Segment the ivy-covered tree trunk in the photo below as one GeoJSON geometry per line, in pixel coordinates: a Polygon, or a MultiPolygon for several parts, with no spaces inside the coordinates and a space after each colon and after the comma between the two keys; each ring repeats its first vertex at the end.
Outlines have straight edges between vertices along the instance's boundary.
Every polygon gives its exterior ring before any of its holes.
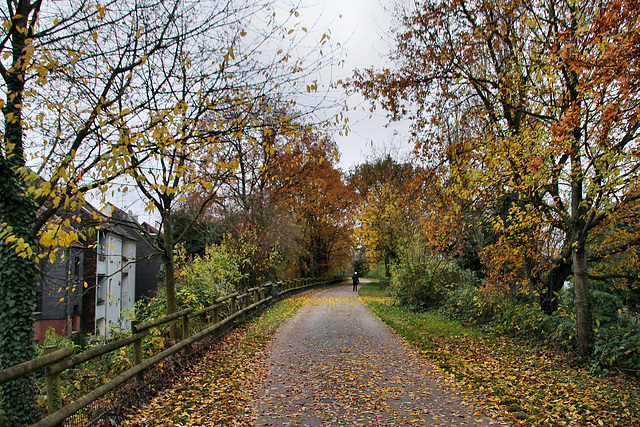
{"type": "MultiPolygon", "coordinates": [[[[33,313],[36,307],[36,285],[37,271],[34,250],[36,243],[36,233],[35,229],[37,206],[31,195],[27,194],[25,181],[21,174],[25,165],[23,142],[22,106],[24,89],[24,71],[28,64],[25,41],[27,37],[27,17],[33,9],[28,1],[18,2],[10,33],[13,50],[12,69],[2,69],[2,76],[6,85],[6,97],[2,110],[5,121],[3,147],[0,154],[0,368],[6,368],[35,358],[33,313]]],[[[2,408],[7,418],[6,423],[10,426],[22,426],[31,424],[36,421],[35,384],[30,376],[2,385],[2,408]]]]}
{"type": "MultiPolygon", "coordinates": [[[[17,253],[15,245],[17,241],[8,244],[5,236],[0,243],[0,368],[6,368],[29,360],[35,357],[34,337],[34,322],[33,313],[36,307],[36,282],[37,272],[34,257],[23,257],[24,253],[17,253]]],[[[0,186],[2,193],[0,200],[0,214],[3,225],[0,232],[12,227],[12,235],[33,247],[35,243],[33,228],[36,211],[32,202],[23,196],[25,189],[20,179],[15,176],[3,158],[0,167],[0,186]]],[[[25,377],[2,385],[2,408],[7,418],[7,424],[11,426],[20,426],[29,425],[36,421],[35,386],[32,377],[25,377]]]]}

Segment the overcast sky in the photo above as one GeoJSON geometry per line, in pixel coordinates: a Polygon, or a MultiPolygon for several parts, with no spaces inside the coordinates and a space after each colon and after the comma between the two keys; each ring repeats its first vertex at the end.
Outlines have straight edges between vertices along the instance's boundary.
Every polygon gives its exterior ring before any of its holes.
{"type": "MultiPolygon", "coordinates": [[[[373,66],[380,68],[388,63],[388,55],[392,41],[390,31],[393,22],[391,11],[394,0],[303,0],[301,15],[303,22],[314,22],[317,29],[328,28],[334,43],[341,43],[346,55],[346,62],[342,69],[334,71],[334,79],[351,77],[355,68],[363,69],[373,66]]],[[[348,136],[333,135],[341,151],[340,166],[346,171],[353,165],[363,162],[367,156],[371,156],[375,146],[379,152],[382,146],[394,145],[405,152],[411,150],[404,137],[407,130],[407,123],[393,123],[389,126],[384,112],[377,111],[370,119],[369,104],[358,95],[353,95],[348,100],[349,107],[350,131],[348,136]]]]}

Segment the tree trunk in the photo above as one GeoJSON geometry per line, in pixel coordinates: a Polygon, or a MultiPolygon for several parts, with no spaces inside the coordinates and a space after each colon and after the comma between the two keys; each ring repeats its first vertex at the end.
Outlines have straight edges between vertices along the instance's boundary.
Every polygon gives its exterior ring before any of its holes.
{"type": "Polygon", "coordinates": [[[586,211],[583,194],[583,173],[578,145],[581,135],[580,127],[575,127],[574,134],[573,151],[571,157],[571,233],[575,299],[577,346],[579,356],[584,359],[590,354],[592,346],[592,331],[591,312],[589,294],[589,286],[588,269],[586,253],[586,211]]]}
{"type": "Polygon", "coordinates": [[[388,252],[385,252],[384,260],[385,268],[386,285],[389,285],[391,281],[390,261],[390,256],[388,252]]]}
{"type": "MultiPolygon", "coordinates": [[[[37,272],[35,256],[23,258],[17,253],[13,243],[6,244],[6,236],[0,239],[0,366],[1,370],[29,360],[35,357],[34,337],[35,333],[33,313],[36,307],[36,288],[37,272]]],[[[2,222],[13,228],[11,234],[29,244],[31,248],[35,248],[35,241],[33,229],[36,215],[36,208],[31,200],[21,195],[25,193],[25,187],[20,177],[16,177],[5,161],[0,163],[0,186],[3,190],[0,199],[0,217],[2,222]]],[[[2,385],[2,407],[7,417],[9,426],[20,426],[29,425],[37,421],[35,402],[36,389],[33,379],[29,376],[2,385]]],[[[6,229],[0,225],[0,233],[6,229]]]]}
{"type": "MultiPolygon", "coordinates": [[[[173,232],[171,220],[171,211],[168,209],[162,212],[163,228],[163,255],[165,274],[165,287],[167,310],[167,315],[177,312],[176,303],[175,274],[174,253],[173,254],[174,247],[173,232]]],[[[177,328],[174,321],[170,325],[170,339],[177,339],[177,328]]]]}
{"type": "Polygon", "coordinates": [[[587,262],[585,243],[584,239],[578,239],[574,247],[573,257],[574,275],[575,306],[576,310],[577,343],[579,356],[584,359],[591,353],[592,347],[592,322],[589,293],[589,284],[587,262]]]}
{"type": "Polygon", "coordinates": [[[547,276],[545,286],[544,285],[545,291],[541,296],[541,307],[544,312],[549,315],[553,314],[558,309],[559,303],[558,294],[562,289],[567,278],[572,272],[571,267],[573,266],[568,262],[562,262],[553,266],[552,267],[547,276]]]}
{"type": "MultiPolygon", "coordinates": [[[[26,29],[30,6],[28,2],[20,2],[16,13],[22,17],[13,19],[15,25],[11,30],[11,42],[13,54],[13,67],[3,75],[6,86],[6,99],[2,112],[5,118],[3,147],[0,151],[0,232],[0,370],[29,360],[35,357],[34,337],[35,333],[33,313],[36,307],[36,285],[37,277],[36,255],[24,256],[27,252],[20,250],[16,251],[16,243],[26,243],[34,252],[36,248],[35,228],[37,207],[31,195],[27,195],[25,182],[19,169],[25,166],[23,143],[22,103],[24,88],[24,71],[28,64],[24,53],[26,34],[17,28],[26,29]],[[14,237],[19,240],[6,242],[8,237],[14,237]]],[[[20,426],[29,425],[37,421],[37,410],[35,404],[36,388],[32,377],[28,376],[2,385],[2,406],[9,426],[20,426]]]]}

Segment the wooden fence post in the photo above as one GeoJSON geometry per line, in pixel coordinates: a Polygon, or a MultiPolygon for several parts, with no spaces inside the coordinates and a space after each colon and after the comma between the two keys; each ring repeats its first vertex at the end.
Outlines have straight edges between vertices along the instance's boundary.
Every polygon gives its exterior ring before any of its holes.
{"type": "MultiPolygon", "coordinates": [[[[45,367],[45,380],[47,400],[47,404],[48,414],[50,415],[62,408],[62,397],[60,383],[60,373],[50,375],[50,367],[45,367]]],[[[57,350],[57,346],[48,346],[44,348],[44,355],[49,354],[57,350]]]]}
{"type": "Polygon", "coordinates": [[[230,315],[235,314],[236,310],[236,297],[235,295],[230,298],[230,315]]]}
{"type": "Polygon", "coordinates": [[[219,321],[219,309],[217,305],[216,306],[212,311],[212,322],[213,324],[217,324],[219,321]]]}
{"type": "Polygon", "coordinates": [[[186,339],[190,337],[190,325],[188,313],[187,313],[182,316],[182,339],[186,339]]]}
{"type": "MultiPolygon", "coordinates": [[[[142,337],[132,343],[133,353],[133,358],[134,366],[142,363],[143,356],[142,351],[142,337]]],[[[141,322],[137,320],[133,320],[131,323],[131,330],[132,334],[136,334],[138,332],[136,326],[141,322]]],[[[139,386],[141,385],[143,380],[143,376],[142,372],[136,375],[136,385],[139,386]]]]}

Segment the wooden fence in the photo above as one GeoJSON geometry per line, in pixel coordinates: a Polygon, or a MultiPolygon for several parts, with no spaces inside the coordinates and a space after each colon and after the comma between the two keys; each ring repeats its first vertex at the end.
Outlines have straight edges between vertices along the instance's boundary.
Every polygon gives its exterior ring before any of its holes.
{"type": "Polygon", "coordinates": [[[288,293],[328,283],[314,278],[308,278],[272,283],[249,289],[243,294],[235,293],[218,298],[215,305],[196,311],[191,308],[144,323],[132,321],[130,336],[93,348],[74,356],[70,348],[58,349],[54,347],[47,347],[43,356],[0,371],[0,385],[45,368],[45,378],[48,416],[32,426],[34,427],[61,426],[63,421],[122,384],[126,381],[135,378],[137,382],[143,381],[142,372],[166,358],[176,353],[185,347],[221,330],[239,317],[243,317],[254,309],[288,293]],[[126,346],[132,346],[133,352],[132,367],[94,390],[63,407],[60,383],[60,375],[66,370],[126,346]],[[149,334],[151,329],[168,323],[182,321],[182,339],[172,346],[143,361],[142,341],[149,334]],[[190,326],[191,319],[206,316],[209,321],[208,326],[199,332],[191,335],[190,326]]]}

